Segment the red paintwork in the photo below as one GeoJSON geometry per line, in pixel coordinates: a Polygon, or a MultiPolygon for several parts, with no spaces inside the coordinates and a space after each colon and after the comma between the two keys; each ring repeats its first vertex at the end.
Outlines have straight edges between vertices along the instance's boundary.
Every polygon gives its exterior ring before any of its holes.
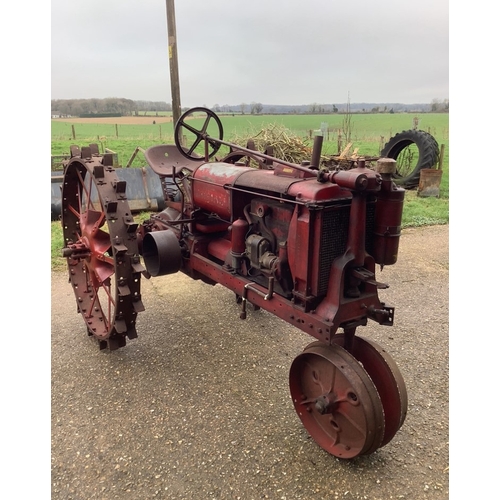
{"type": "Polygon", "coordinates": [[[206,163],[197,168],[194,173],[192,178],[193,188],[193,200],[194,206],[210,212],[214,212],[224,219],[231,220],[232,214],[232,191],[228,190],[226,186],[232,186],[238,177],[246,171],[254,171],[251,167],[236,166],[222,163],[206,163]]]}

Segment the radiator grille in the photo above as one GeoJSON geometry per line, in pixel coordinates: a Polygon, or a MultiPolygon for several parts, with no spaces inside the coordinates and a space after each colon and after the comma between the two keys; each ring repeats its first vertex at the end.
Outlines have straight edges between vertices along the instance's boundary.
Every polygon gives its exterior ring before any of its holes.
{"type": "MultiPolygon", "coordinates": [[[[347,242],[349,223],[350,206],[343,206],[331,209],[327,209],[322,212],[322,225],[320,241],[319,271],[318,282],[318,295],[325,295],[327,291],[331,265],[334,259],[342,255],[345,251],[347,242]]],[[[366,226],[366,238],[365,245],[367,252],[371,254],[371,250],[373,245],[373,235],[375,219],[375,202],[367,203],[366,226]]]]}
{"type": "Polygon", "coordinates": [[[374,232],[375,230],[375,201],[367,204],[366,224],[365,245],[366,250],[368,254],[373,255],[374,232]]]}

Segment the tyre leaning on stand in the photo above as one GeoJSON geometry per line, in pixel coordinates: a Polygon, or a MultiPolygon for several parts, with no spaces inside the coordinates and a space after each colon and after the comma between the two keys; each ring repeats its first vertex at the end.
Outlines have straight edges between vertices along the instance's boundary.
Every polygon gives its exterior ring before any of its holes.
{"type": "Polygon", "coordinates": [[[430,168],[434,168],[439,159],[439,147],[437,142],[431,134],[421,130],[408,130],[396,134],[387,142],[381,152],[381,157],[391,158],[397,160],[401,153],[407,148],[414,145],[418,148],[418,160],[415,165],[404,170],[399,163],[393,178],[395,183],[409,189],[417,187],[419,183],[420,174],[420,170],[430,168]]]}

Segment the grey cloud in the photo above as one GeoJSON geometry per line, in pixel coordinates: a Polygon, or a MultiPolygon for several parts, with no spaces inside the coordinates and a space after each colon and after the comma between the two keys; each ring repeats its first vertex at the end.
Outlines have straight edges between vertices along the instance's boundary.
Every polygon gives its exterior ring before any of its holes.
{"type": "MultiPolygon", "coordinates": [[[[304,104],[312,102],[345,102],[348,93],[352,102],[430,102],[433,98],[448,99],[448,1],[423,0],[417,4],[392,0],[357,0],[341,4],[332,0],[282,1],[177,0],[175,4],[181,96],[182,106],[221,103],[235,104],[254,101],[270,104],[304,104]]],[[[121,2],[114,0],[52,0],[52,98],[83,98],[116,96],[140,100],[171,100],[168,61],[166,3],[154,0],[121,2]],[[75,70],[91,65],[96,70],[75,79],[75,70]]]]}

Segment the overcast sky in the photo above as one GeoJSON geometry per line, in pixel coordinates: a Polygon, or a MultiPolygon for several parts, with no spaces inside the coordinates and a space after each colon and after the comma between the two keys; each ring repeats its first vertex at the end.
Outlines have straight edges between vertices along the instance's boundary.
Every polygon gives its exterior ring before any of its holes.
{"type": "MultiPolygon", "coordinates": [[[[263,104],[294,104],[362,102],[425,103],[449,98],[449,40],[447,0],[420,0],[416,2],[397,0],[355,0],[340,2],[333,0],[176,0],[175,5],[181,105],[187,107],[259,102],[263,104]]],[[[136,100],[172,102],[168,50],[166,0],[51,0],[51,99],[120,97],[136,100]]]]}

